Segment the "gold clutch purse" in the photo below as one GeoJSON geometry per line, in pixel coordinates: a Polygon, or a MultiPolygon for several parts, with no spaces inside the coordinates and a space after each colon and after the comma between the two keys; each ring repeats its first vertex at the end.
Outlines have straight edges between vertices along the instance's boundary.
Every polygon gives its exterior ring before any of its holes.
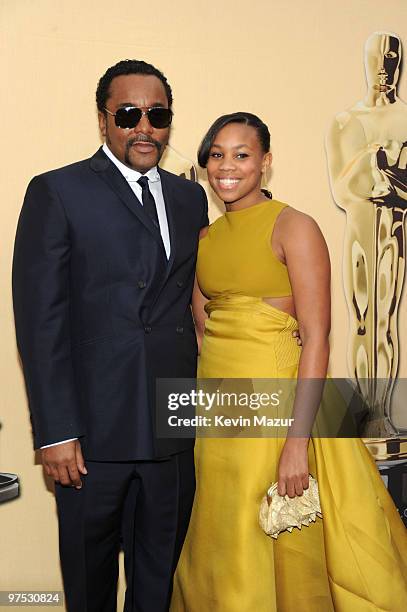
{"type": "Polygon", "coordinates": [[[277,482],[271,485],[261,502],[259,516],[259,524],[266,534],[276,539],[280,533],[286,530],[291,532],[294,527],[301,529],[302,525],[308,526],[315,521],[317,516],[322,518],[317,481],[309,474],[309,488],[305,490],[302,495],[291,498],[286,495],[282,497],[277,492],[277,482]]]}

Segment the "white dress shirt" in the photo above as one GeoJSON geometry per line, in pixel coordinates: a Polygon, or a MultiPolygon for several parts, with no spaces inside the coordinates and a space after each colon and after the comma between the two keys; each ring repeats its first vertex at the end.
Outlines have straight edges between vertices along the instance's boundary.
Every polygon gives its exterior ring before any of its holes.
{"type": "MultiPolygon", "coordinates": [[[[167,258],[168,260],[170,256],[170,241],[167,217],[162,189],[161,178],[156,166],[143,175],[149,179],[149,189],[155,200],[160,230],[167,258]]],[[[119,170],[126,180],[140,203],[142,205],[142,187],[137,182],[143,174],[135,170],[128,167],[116,158],[105,143],[102,148],[104,152],[119,170]]]]}
{"type": "MultiPolygon", "coordinates": [[[[168,260],[170,256],[170,241],[168,224],[164,199],[162,191],[161,179],[156,165],[143,176],[147,176],[149,180],[149,189],[155,200],[160,231],[167,258],[168,260]]],[[[142,205],[142,188],[137,181],[143,175],[137,171],[128,167],[115,157],[105,142],[102,147],[103,151],[119,170],[126,180],[137,198],[138,202],[142,205]]],[[[76,438],[69,439],[47,445],[41,447],[42,449],[61,444],[76,440],[76,438]]]]}

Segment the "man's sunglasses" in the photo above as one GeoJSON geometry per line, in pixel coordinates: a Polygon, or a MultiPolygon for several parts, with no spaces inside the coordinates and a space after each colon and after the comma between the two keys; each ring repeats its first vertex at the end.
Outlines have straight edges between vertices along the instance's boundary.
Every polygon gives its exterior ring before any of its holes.
{"type": "Polygon", "coordinates": [[[111,115],[115,117],[115,125],[123,129],[127,129],[136,127],[143,115],[146,115],[152,127],[160,129],[168,127],[171,123],[173,114],[172,110],[164,107],[153,107],[143,110],[140,108],[132,106],[125,107],[121,107],[114,113],[105,108],[104,110],[111,115]]]}

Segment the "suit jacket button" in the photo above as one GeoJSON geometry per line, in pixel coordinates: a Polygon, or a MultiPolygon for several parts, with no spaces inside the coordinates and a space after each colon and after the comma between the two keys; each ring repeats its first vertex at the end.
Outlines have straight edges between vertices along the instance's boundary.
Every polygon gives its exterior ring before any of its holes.
{"type": "Polygon", "coordinates": [[[184,286],[184,282],[180,280],[178,280],[177,283],[177,287],[182,288],[184,286]]]}
{"type": "Polygon", "coordinates": [[[141,280],[139,280],[137,284],[140,289],[142,289],[146,287],[146,282],[141,280]]]}
{"type": "Polygon", "coordinates": [[[153,329],[149,326],[145,326],[144,329],[145,333],[150,333],[152,330],[153,329]]]}
{"type": "Polygon", "coordinates": [[[184,330],[184,328],[182,327],[177,327],[176,330],[177,333],[182,334],[184,330]]]}

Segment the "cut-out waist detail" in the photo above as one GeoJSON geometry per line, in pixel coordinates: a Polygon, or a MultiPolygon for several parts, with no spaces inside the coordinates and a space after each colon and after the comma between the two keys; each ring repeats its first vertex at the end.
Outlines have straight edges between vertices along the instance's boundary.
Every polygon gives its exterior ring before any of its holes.
{"type": "Polygon", "coordinates": [[[298,328],[298,323],[296,319],[289,314],[277,308],[266,302],[260,297],[249,296],[236,294],[231,294],[221,294],[210,300],[205,306],[205,310],[210,317],[217,310],[229,311],[230,313],[237,312],[243,313],[245,312],[249,315],[263,315],[273,320],[276,325],[276,331],[284,331],[282,330],[292,331],[298,328]]]}
{"type": "Polygon", "coordinates": [[[272,296],[266,297],[262,297],[263,301],[270,306],[289,315],[295,319],[297,319],[296,312],[295,312],[293,296],[288,294],[287,296],[280,296],[276,297],[272,296]]]}

